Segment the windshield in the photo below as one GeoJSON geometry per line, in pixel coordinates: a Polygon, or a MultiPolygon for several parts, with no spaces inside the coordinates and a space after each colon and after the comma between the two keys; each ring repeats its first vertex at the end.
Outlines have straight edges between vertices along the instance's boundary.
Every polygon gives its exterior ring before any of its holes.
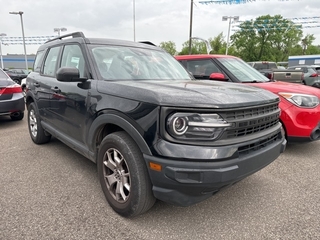
{"type": "Polygon", "coordinates": [[[270,80],[248,64],[242,60],[238,58],[229,58],[231,57],[226,58],[222,57],[224,58],[217,58],[217,60],[241,82],[269,82],[270,80]]]}
{"type": "Polygon", "coordinates": [[[174,80],[190,80],[191,77],[184,67],[169,54],[162,51],[139,48],[118,46],[95,45],[90,47],[100,74],[104,80],[110,80],[163,80],[167,79],[174,80]]]}

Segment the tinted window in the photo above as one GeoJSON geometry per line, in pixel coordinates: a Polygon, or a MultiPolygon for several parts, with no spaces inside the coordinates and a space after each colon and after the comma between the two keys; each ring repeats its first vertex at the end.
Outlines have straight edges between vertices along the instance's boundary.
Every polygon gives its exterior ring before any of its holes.
{"type": "Polygon", "coordinates": [[[50,76],[54,77],[55,76],[55,72],[56,68],[57,60],[60,49],[60,47],[55,47],[50,49],[45,61],[43,72],[44,75],[50,76]]]}

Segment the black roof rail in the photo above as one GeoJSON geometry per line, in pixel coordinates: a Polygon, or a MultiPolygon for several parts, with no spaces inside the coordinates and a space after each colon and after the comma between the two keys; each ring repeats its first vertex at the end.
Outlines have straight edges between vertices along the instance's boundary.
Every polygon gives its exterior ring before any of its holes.
{"type": "Polygon", "coordinates": [[[84,34],[81,32],[75,32],[73,33],[72,33],[60,36],[49,40],[44,43],[46,43],[51,42],[57,40],[62,40],[64,38],[72,36],[70,37],[75,38],[80,37],[85,38],[84,34]]]}
{"type": "Polygon", "coordinates": [[[142,43],[154,46],[157,46],[155,44],[149,41],[141,41],[138,43],[142,43]]]}

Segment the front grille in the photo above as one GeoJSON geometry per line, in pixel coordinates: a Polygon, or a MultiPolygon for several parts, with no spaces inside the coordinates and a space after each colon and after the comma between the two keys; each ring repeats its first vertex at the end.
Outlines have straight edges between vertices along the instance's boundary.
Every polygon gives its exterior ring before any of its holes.
{"type": "Polygon", "coordinates": [[[271,104],[266,106],[256,107],[248,109],[237,110],[230,112],[226,112],[222,114],[223,118],[229,123],[232,123],[232,127],[228,128],[224,133],[221,139],[231,139],[237,137],[245,136],[259,132],[270,128],[278,124],[279,120],[280,111],[279,110],[277,102],[276,104],[271,104]]]}
{"type": "Polygon", "coordinates": [[[252,143],[254,144],[250,144],[243,146],[239,147],[238,149],[239,157],[240,157],[247,154],[251,153],[255,151],[257,151],[277,141],[278,137],[278,134],[276,134],[274,135],[269,137],[258,142],[252,143]]]}
{"type": "Polygon", "coordinates": [[[275,118],[274,120],[270,122],[268,121],[262,122],[261,124],[253,125],[252,123],[252,125],[248,122],[242,122],[243,125],[246,125],[246,127],[244,127],[237,129],[227,131],[227,138],[239,137],[240,136],[245,136],[253,133],[260,132],[269,128],[276,125],[279,122],[278,117],[279,116],[274,116],[275,118]]]}
{"type": "Polygon", "coordinates": [[[242,119],[246,119],[256,117],[260,117],[260,116],[276,112],[278,112],[279,108],[278,107],[278,103],[274,104],[272,104],[268,105],[255,107],[247,109],[232,111],[233,112],[228,112],[224,115],[224,119],[229,122],[230,121],[242,119]]]}

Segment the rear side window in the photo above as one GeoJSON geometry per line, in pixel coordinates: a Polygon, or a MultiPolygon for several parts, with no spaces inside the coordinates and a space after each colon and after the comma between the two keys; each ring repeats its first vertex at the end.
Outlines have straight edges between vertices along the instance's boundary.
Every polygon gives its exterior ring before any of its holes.
{"type": "Polygon", "coordinates": [[[55,47],[50,49],[48,54],[45,60],[43,71],[44,76],[45,75],[54,77],[55,75],[56,68],[58,56],[59,55],[60,47],[55,47]]]}

